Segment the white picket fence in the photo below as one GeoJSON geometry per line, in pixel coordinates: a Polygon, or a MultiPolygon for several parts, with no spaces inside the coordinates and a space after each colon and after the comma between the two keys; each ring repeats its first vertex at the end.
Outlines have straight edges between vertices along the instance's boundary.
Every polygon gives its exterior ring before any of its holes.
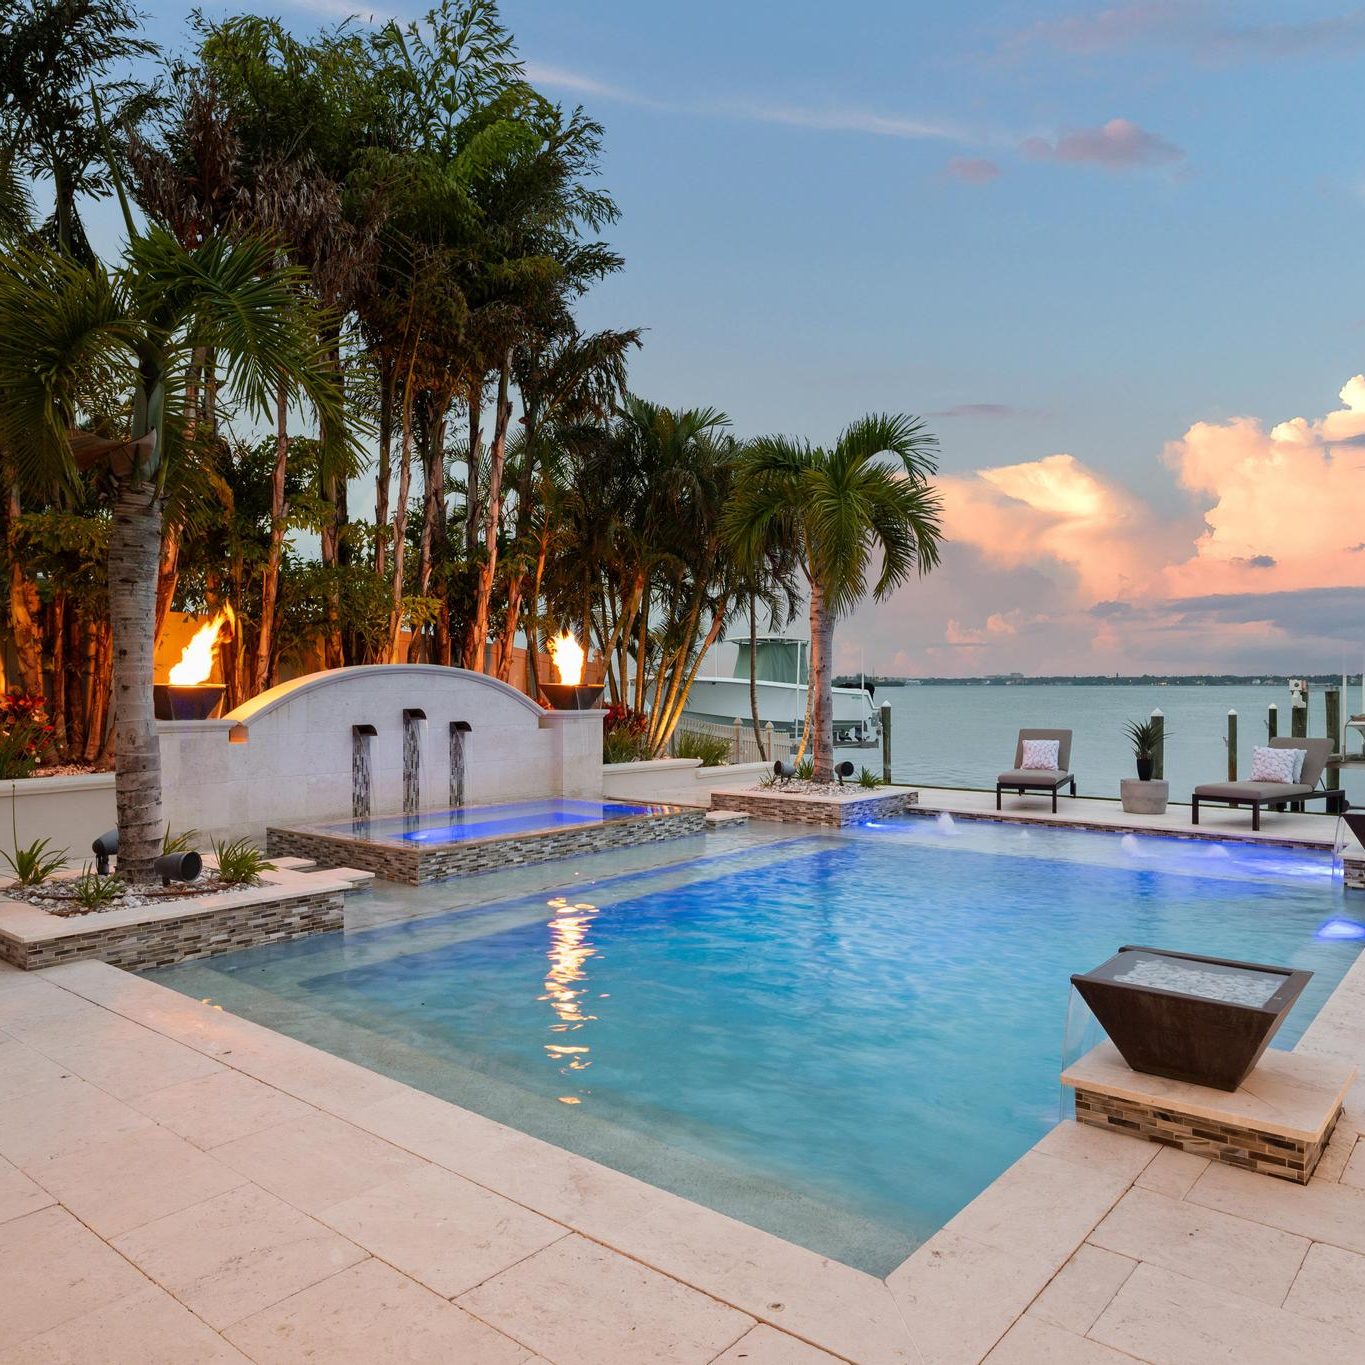
{"type": "MultiPolygon", "coordinates": [[[[730,748],[729,762],[738,764],[764,761],[764,755],[760,753],[751,722],[736,718],[731,725],[684,717],[680,722],[670,742],[670,754],[676,755],[678,740],[684,733],[729,741],[730,748]]],[[[790,734],[776,731],[769,721],[763,728],[764,747],[767,761],[789,758],[795,746],[793,738],[790,734]]]]}

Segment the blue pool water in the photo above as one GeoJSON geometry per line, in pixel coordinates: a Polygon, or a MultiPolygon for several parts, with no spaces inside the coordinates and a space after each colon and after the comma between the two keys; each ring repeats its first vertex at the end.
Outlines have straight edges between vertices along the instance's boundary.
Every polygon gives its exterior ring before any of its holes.
{"type": "Polygon", "coordinates": [[[151,974],[164,981],[848,1262],[884,1275],[1057,1121],[1071,973],[1092,968],[1126,942],[1308,968],[1315,974],[1275,1043],[1290,1047],[1356,956],[1360,942],[1317,934],[1330,920],[1360,920],[1359,901],[1346,901],[1327,856],[1261,848],[906,818],[848,833],[799,838],[488,907],[236,953],[151,974]]]}
{"type": "Polygon", "coordinates": [[[631,816],[659,813],[663,806],[562,798],[549,799],[425,812],[416,815],[352,821],[320,827],[327,832],[349,834],[377,840],[395,840],[406,843],[449,843],[519,834],[544,832],[570,826],[583,826],[631,816]]]}

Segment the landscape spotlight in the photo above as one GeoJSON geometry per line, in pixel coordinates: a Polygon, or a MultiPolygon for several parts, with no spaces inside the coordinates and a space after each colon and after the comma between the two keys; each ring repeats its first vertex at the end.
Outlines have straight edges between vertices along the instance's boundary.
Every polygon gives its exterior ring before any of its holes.
{"type": "Polygon", "coordinates": [[[850,760],[845,760],[836,765],[834,770],[840,786],[844,785],[844,779],[853,777],[854,771],[854,765],[850,760]]]}
{"type": "Polygon", "coordinates": [[[108,875],[110,870],[110,858],[118,854],[118,832],[116,828],[99,836],[91,843],[92,850],[96,857],[97,872],[101,875],[108,875]]]}
{"type": "Polygon", "coordinates": [[[199,853],[192,850],[165,854],[157,858],[154,863],[155,875],[161,879],[163,887],[169,887],[172,881],[188,883],[197,879],[202,871],[202,859],[199,853]]]}
{"type": "Polygon", "coordinates": [[[796,768],[791,764],[779,759],[774,761],[773,770],[775,778],[787,782],[796,776],[796,768]]]}

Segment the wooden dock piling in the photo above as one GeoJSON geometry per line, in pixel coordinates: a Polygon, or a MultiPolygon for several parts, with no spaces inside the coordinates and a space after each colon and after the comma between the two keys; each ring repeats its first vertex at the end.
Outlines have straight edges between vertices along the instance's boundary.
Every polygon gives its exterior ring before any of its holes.
{"type": "Polygon", "coordinates": [[[1151,711],[1151,719],[1155,727],[1156,734],[1153,749],[1153,780],[1164,780],[1164,749],[1165,745],[1164,724],[1164,713],[1159,707],[1151,711]]]}
{"type": "Polygon", "coordinates": [[[891,707],[889,702],[883,702],[880,707],[883,780],[885,784],[890,785],[892,781],[891,758],[891,734],[892,730],[891,707]]]}
{"type": "MultiPolygon", "coordinates": [[[[1344,749],[1341,721],[1341,691],[1335,687],[1328,687],[1324,693],[1325,703],[1326,734],[1332,740],[1334,753],[1339,757],[1344,749]]],[[[1328,790],[1339,790],[1341,785],[1341,775],[1339,767],[1330,764],[1325,772],[1325,784],[1328,790]]]]}
{"type": "Polygon", "coordinates": [[[1236,709],[1230,709],[1227,718],[1227,778],[1229,782],[1237,782],[1238,764],[1237,744],[1238,734],[1238,717],[1236,709]]]}

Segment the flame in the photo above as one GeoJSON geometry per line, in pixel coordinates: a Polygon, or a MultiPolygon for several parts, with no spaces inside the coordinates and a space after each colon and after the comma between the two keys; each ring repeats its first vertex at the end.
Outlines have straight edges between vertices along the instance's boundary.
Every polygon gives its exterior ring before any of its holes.
{"type": "Polygon", "coordinates": [[[548,648],[561,684],[578,685],[582,682],[585,659],[585,651],[571,634],[566,632],[549,641],[548,648]]]}
{"type": "Polygon", "coordinates": [[[172,685],[187,686],[202,684],[208,681],[212,671],[215,651],[223,628],[232,626],[231,608],[225,608],[207,624],[198,630],[183,650],[180,661],[169,671],[169,681],[172,685]]]}

